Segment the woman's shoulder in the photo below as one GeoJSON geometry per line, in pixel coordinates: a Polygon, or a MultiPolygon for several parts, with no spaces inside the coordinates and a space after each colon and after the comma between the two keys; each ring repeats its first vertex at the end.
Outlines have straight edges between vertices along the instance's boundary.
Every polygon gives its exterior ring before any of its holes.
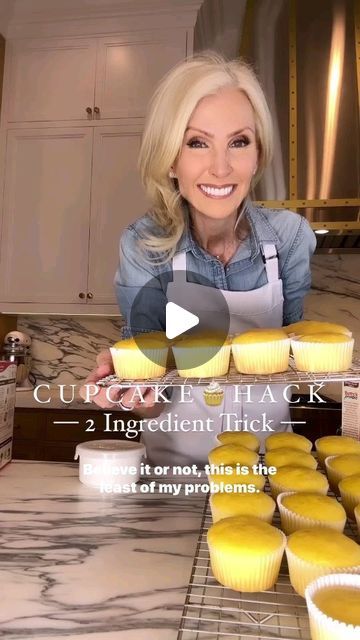
{"type": "Polygon", "coordinates": [[[148,210],[145,214],[138,218],[124,229],[123,234],[132,236],[135,238],[139,238],[143,239],[150,235],[154,235],[158,236],[166,231],[162,229],[160,225],[156,223],[150,212],[148,210]]]}
{"type": "Polygon", "coordinates": [[[276,209],[253,205],[251,213],[255,228],[260,240],[270,240],[272,236],[275,243],[286,244],[292,243],[296,237],[301,236],[307,239],[311,244],[316,243],[316,237],[305,217],[287,209],[276,209]]]}

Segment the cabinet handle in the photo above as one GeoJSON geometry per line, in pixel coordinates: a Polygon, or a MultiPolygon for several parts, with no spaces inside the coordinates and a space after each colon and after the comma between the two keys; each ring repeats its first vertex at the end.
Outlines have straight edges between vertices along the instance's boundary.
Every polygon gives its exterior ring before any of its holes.
{"type": "Polygon", "coordinates": [[[93,293],[89,292],[87,294],[87,298],[89,299],[93,299],[93,293]]]}
{"type": "Polygon", "coordinates": [[[86,107],[86,111],[88,115],[92,115],[92,108],[90,107],[86,107]]]}
{"type": "Polygon", "coordinates": [[[98,115],[100,114],[100,108],[96,106],[94,108],[94,113],[98,115]]]}
{"type": "Polygon", "coordinates": [[[80,292],[79,294],[79,298],[82,299],[86,298],[85,297],[85,293],[84,292],[80,292]]]}

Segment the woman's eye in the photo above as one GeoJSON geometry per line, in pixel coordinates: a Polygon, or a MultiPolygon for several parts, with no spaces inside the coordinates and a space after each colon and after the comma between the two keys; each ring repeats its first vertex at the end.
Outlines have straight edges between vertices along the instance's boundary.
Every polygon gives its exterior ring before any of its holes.
{"type": "Polygon", "coordinates": [[[249,145],[250,143],[250,141],[248,137],[246,136],[242,136],[232,141],[231,146],[240,147],[244,147],[249,145]]]}
{"type": "Polygon", "coordinates": [[[201,140],[197,138],[192,138],[187,142],[187,146],[188,146],[191,148],[202,148],[206,147],[206,143],[201,140]]]}

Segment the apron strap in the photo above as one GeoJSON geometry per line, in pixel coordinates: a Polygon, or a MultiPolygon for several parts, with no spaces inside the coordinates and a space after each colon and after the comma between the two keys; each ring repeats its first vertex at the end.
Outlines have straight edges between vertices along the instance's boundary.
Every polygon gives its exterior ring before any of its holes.
{"type": "Polygon", "coordinates": [[[175,254],[172,260],[173,281],[182,282],[186,282],[186,251],[175,254]]]}
{"type": "Polygon", "coordinates": [[[278,253],[275,244],[261,244],[261,252],[267,275],[268,283],[276,282],[279,278],[278,259],[278,253]]]}

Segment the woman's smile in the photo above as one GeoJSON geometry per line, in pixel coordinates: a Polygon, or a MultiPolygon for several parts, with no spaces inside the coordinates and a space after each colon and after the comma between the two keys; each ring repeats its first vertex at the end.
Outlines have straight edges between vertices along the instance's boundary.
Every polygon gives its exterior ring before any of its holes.
{"type": "Polygon", "coordinates": [[[236,185],[231,185],[217,186],[205,184],[199,184],[198,187],[205,197],[213,198],[218,199],[222,199],[227,198],[233,194],[236,188],[236,185]]]}

